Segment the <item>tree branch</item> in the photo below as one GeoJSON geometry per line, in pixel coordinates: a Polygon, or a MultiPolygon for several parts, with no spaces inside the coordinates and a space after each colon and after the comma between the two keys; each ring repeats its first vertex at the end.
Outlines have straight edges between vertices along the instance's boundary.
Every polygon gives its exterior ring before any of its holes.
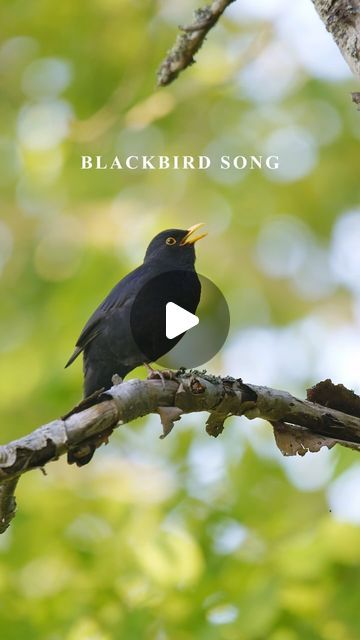
{"type": "Polygon", "coordinates": [[[214,0],[211,4],[203,8],[195,10],[193,22],[189,25],[184,27],[178,27],[184,32],[177,37],[175,44],[169,52],[159,68],[157,76],[159,86],[164,86],[170,84],[178,75],[183,70],[195,62],[194,56],[201,47],[208,33],[215,25],[225,10],[234,0],[214,0]]]}
{"type": "Polygon", "coordinates": [[[324,23],[327,29],[332,35],[339,49],[355,76],[360,80],[360,0],[312,0],[313,3],[320,17],[324,23]]]}
{"type": "MultiPolygon", "coordinates": [[[[201,47],[208,33],[217,22],[225,10],[234,0],[214,0],[203,9],[197,9],[194,13],[194,21],[186,27],[178,27],[184,32],[177,37],[176,41],[159,68],[157,76],[159,86],[169,85],[179,74],[183,70],[195,62],[194,56],[201,47]]],[[[332,35],[339,49],[355,76],[360,80],[360,0],[312,0],[315,8],[326,28],[332,35]]],[[[360,105],[360,92],[354,92],[352,96],[355,103],[360,105]]]]}
{"type": "Polygon", "coordinates": [[[141,380],[136,379],[115,385],[108,391],[81,404],[66,416],[42,426],[26,436],[0,447],[0,533],[4,532],[15,513],[15,502],[14,493],[19,477],[27,471],[38,468],[66,453],[82,450],[84,457],[88,454],[89,445],[101,446],[115,427],[151,413],[159,413],[163,428],[163,437],[168,434],[183,413],[206,411],[210,413],[205,429],[209,435],[216,437],[222,432],[226,418],[230,416],[245,416],[250,419],[261,418],[270,422],[273,426],[277,445],[284,455],[304,454],[308,451],[317,451],[323,446],[331,447],[338,443],[360,451],[360,418],[359,411],[360,399],[340,385],[334,386],[329,380],[312,388],[310,396],[326,404],[332,400],[336,406],[342,406],[345,411],[351,411],[354,415],[306,400],[301,400],[284,391],[244,383],[229,377],[222,378],[195,371],[186,372],[180,371],[170,380],[153,379],[141,380]]]}

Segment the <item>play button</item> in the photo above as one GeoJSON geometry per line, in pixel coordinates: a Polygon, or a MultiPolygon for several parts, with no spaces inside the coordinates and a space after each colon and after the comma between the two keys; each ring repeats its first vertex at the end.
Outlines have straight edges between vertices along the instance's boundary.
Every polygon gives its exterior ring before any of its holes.
{"type": "Polygon", "coordinates": [[[194,327],[199,324],[199,318],[173,302],[168,302],[166,305],[166,337],[170,339],[174,338],[194,327]]]}
{"type": "Polygon", "coordinates": [[[221,349],[228,335],[230,320],[228,305],[222,293],[214,283],[204,276],[197,274],[201,292],[199,304],[187,295],[193,284],[194,272],[177,270],[159,274],[149,280],[139,292],[131,308],[130,323],[133,339],[145,362],[156,363],[166,368],[175,369],[185,368],[192,369],[208,363],[221,349]]]}

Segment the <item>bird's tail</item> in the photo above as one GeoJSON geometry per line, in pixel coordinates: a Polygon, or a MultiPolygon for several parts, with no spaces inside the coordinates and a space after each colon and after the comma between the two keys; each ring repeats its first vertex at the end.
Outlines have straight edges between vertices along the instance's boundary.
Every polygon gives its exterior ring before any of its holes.
{"type": "Polygon", "coordinates": [[[76,347],[73,353],[67,362],[64,368],[66,368],[70,366],[78,356],[81,352],[83,349],[79,347],[76,347]]]}

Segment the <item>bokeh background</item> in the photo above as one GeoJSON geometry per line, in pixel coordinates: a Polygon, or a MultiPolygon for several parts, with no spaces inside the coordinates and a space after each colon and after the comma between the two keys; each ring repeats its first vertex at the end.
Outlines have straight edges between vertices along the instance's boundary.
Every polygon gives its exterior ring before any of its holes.
{"type": "MultiPolygon", "coordinates": [[[[66,412],[81,398],[81,362],[64,371],[63,367],[86,318],[115,282],[140,262],[149,239],[162,228],[207,222],[209,237],[198,245],[198,269],[223,289],[231,308],[231,333],[223,351],[207,366],[212,372],[240,376],[248,382],[284,388],[304,398],[306,388],[326,376],[360,391],[360,254],[359,157],[360,117],[348,94],[358,87],[309,0],[239,0],[229,9],[197,57],[198,62],[167,89],[155,89],[155,71],[175,37],[177,25],[187,23],[197,2],[91,0],[87,2],[2,0],[1,97],[0,107],[1,203],[0,238],[0,384],[1,441],[5,443],[66,412]],[[279,154],[279,171],[176,171],[80,172],[80,156],[87,153],[108,156],[134,154],[279,154]]],[[[283,458],[276,449],[269,424],[230,419],[222,436],[215,441],[204,433],[205,415],[184,417],[167,440],[159,441],[160,423],[155,415],[120,429],[84,469],[68,467],[63,459],[48,466],[46,478],[38,471],[22,478],[17,494],[19,511],[10,529],[0,538],[0,627],[3,640],[139,640],[354,640],[359,637],[360,521],[360,465],[357,453],[338,448],[294,459],[283,458]]]]}

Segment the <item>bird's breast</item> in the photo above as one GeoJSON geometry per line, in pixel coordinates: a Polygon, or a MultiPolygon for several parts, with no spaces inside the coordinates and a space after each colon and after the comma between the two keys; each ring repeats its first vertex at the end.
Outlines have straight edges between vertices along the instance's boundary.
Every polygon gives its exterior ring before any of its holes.
{"type": "Polygon", "coordinates": [[[130,324],[133,337],[149,361],[154,361],[172,349],[182,336],[171,339],[166,338],[166,303],[173,302],[191,313],[195,313],[200,300],[201,288],[200,282],[195,271],[183,271],[179,270],[162,273],[150,279],[142,288],[136,297],[132,306],[130,317],[130,324]]]}

